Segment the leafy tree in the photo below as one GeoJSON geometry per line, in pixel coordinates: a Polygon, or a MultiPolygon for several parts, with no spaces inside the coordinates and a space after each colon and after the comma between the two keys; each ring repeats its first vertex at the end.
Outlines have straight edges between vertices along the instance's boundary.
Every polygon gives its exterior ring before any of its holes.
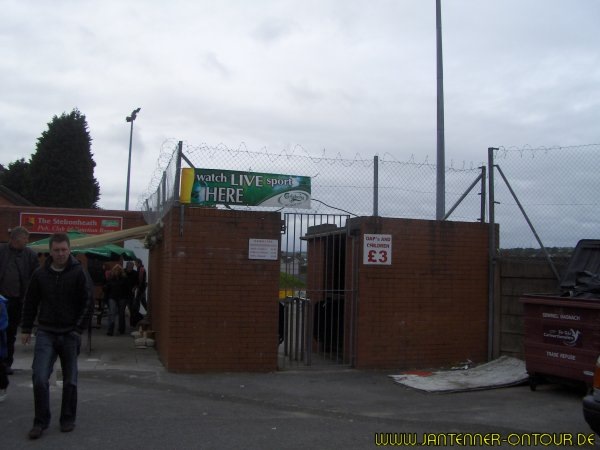
{"type": "Polygon", "coordinates": [[[31,189],[30,168],[30,164],[22,158],[13,162],[9,163],[7,168],[0,174],[0,183],[14,192],[27,199],[31,199],[31,189]]]}
{"type": "Polygon", "coordinates": [[[298,278],[284,272],[280,272],[280,276],[279,278],[280,284],[280,288],[302,288],[306,287],[306,283],[298,278]]]}
{"type": "Polygon", "coordinates": [[[31,157],[30,164],[31,186],[32,186],[31,201],[39,206],[79,208],[96,208],[100,190],[99,185],[94,176],[95,163],[92,158],[91,147],[91,141],[85,116],[78,109],[74,109],[70,114],[63,113],[60,117],[54,116],[47,129],[38,140],[35,153],[31,157]]]}

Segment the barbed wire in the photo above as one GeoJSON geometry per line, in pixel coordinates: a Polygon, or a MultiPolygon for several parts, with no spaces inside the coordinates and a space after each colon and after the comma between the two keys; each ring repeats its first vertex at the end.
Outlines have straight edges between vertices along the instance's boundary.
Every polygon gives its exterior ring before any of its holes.
{"type": "MultiPolygon", "coordinates": [[[[589,237],[599,225],[597,172],[600,168],[597,156],[600,144],[589,144],[580,146],[540,148],[499,147],[494,152],[494,163],[501,167],[546,246],[575,246],[577,236],[589,237]]],[[[221,143],[215,146],[183,144],[183,152],[196,168],[281,173],[310,177],[313,202],[309,211],[317,213],[342,212],[356,216],[373,214],[374,158],[363,158],[358,152],[353,159],[344,158],[340,153],[330,157],[324,149],[317,155],[310,154],[301,144],[275,153],[263,147],[258,151],[249,150],[244,142],[232,149],[221,143]]],[[[420,160],[414,155],[402,162],[388,152],[378,159],[378,214],[383,216],[434,220],[435,216],[437,166],[429,162],[427,155],[420,160]]],[[[481,188],[475,188],[465,197],[465,192],[480,175],[485,164],[462,161],[457,163],[452,158],[445,170],[446,186],[446,204],[448,209],[460,201],[449,219],[464,221],[487,221],[489,213],[486,205],[482,205],[481,188]],[[480,217],[483,209],[487,217],[480,217]]],[[[140,209],[150,212],[151,220],[176,201],[177,191],[173,185],[176,179],[177,141],[169,140],[163,143],[156,169],[146,193],[140,201],[140,209]],[[166,178],[169,188],[158,189],[166,178]]],[[[496,222],[500,224],[500,247],[538,247],[536,241],[508,188],[500,177],[496,175],[494,187],[496,222]]],[[[234,207],[251,210],[257,207],[234,207]]],[[[271,210],[296,211],[288,208],[271,210]]]]}
{"type": "MultiPolygon", "coordinates": [[[[596,237],[600,223],[600,214],[598,208],[598,197],[600,185],[598,180],[600,144],[587,144],[575,146],[531,147],[500,147],[494,151],[494,164],[499,166],[504,174],[544,245],[550,247],[574,247],[580,239],[596,237]]],[[[494,189],[495,199],[498,203],[495,209],[496,222],[500,224],[501,246],[505,248],[537,248],[539,244],[535,238],[510,191],[501,177],[495,177],[494,189]]]]}

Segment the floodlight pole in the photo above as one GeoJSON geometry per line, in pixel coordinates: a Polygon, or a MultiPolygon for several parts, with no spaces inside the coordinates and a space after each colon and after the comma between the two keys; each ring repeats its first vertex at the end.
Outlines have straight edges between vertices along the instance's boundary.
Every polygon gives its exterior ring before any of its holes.
{"type": "Polygon", "coordinates": [[[436,195],[436,220],[444,220],[445,212],[445,148],[444,125],[444,106],[443,83],[443,68],[442,45],[441,0],[436,0],[436,45],[437,67],[437,172],[436,195]]]}
{"type": "Polygon", "coordinates": [[[125,210],[128,211],[129,209],[129,202],[130,180],[131,162],[132,144],[133,124],[138,114],[142,108],[138,108],[133,111],[130,116],[126,117],[126,122],[130,123],[130,133],[129,148],[128,163],[127,178],[126,193],[125,210]]]}

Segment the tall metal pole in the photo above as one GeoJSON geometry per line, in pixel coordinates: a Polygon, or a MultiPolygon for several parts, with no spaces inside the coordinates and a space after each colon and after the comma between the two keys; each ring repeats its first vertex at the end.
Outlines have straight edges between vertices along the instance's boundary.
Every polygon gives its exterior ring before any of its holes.
{"type": "Polygon", "coordinates": [[[495,300],[495,285],[496,265],[497,261],[496,254],[496,237],[495,214],[494,167],[494,151],[498,148],[488,147],[488,172],[489,192],[488,196],[489,204],[489,218],[488,257],[489,261],[488,266],[488,348],[488,361],[494,360],[494,344],[495,328],[494,324],[495,300]]]}
{"type": "Polygon", "coordinates": [[[374,155],[374,179],[373,183],[374,187],[373,194],[373,216],[377,217],[378,215],[378,184],[379,186],[378,177],[378,155],[374,155]]]}
{"type": "Polygon", "coordinates": [[[129,209],[129,202],[130,180],[131,163],[132,145],[133,124],[141,108],[138,108],[131,112],[133,113],[130,116],[126,117],[126,122],[130,122],[130,133],[129,148],[128,163],[127,178],[126,193],[125,210],[128,211],[129,209]]]}
{"type": "Polygon", "coordinates": [[[437,61],[437,178],[436,201],[436,220],[443,220],[445,213],[445,149],[444,126],[443,70],[441,18],[441,0],[436,0],[436,39],[437,61]]]}

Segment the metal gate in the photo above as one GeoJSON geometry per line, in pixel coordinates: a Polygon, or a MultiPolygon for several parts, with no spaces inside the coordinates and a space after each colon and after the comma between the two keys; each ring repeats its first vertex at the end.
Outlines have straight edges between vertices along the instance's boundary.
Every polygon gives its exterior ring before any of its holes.
{"type": "Polygon", "coordinates": [[[348,215],[287,213],[283,215],[285,225],[281,242],[281,267],[279,309],[279,354],[278,365],[280,369],[303,366],[353,365],[355,342],[356,301],[354,291],[354,282],[352,245],[348,245],[349,234],[347,228],[348,215]]]}

